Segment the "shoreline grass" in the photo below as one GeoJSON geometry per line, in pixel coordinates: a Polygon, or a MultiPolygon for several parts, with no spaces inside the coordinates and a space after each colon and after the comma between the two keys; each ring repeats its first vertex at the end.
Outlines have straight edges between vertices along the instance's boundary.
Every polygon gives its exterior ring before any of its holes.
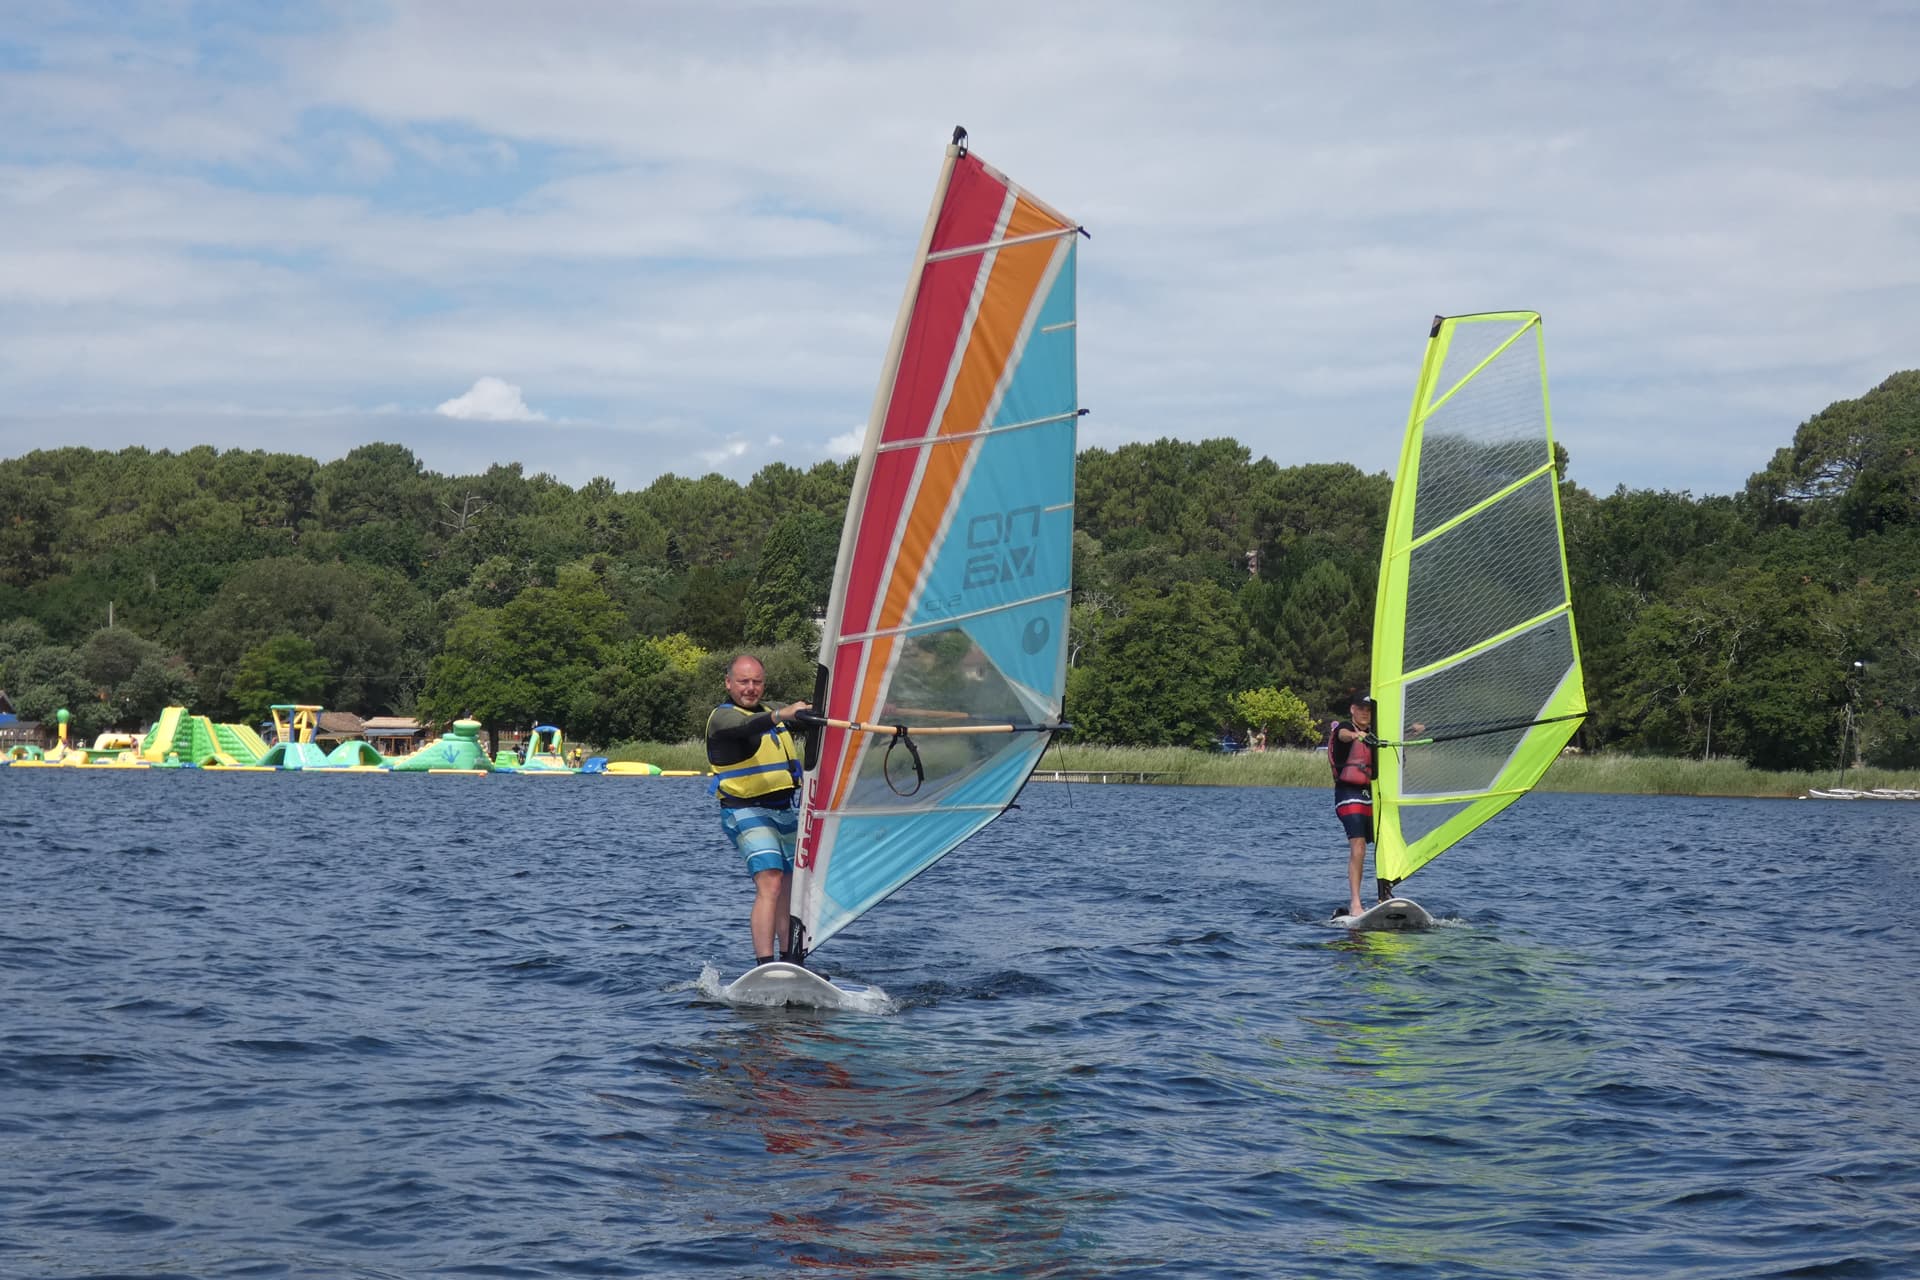
{"type": "MultiPolygon", "coordinates": [[[[1536,789],[1576,793],[1797,798],[1815,787],[1920,789],[1920,770],[1849,769],[1841,783],[1837,771],[1771,772],[1756,770],[1736,759],[1699,760],[1608,753],[1561,757],[1536,789]]],[[[1053,771],[1152,775],[1144,780],[1157,785],[1329,787],[1330,777],[1324,755],[1303,749],[1283,749],[1227,755],[1177,747],[1143,748],[1056,743],[1044,754],[1038,770],[1042,776],[1053,771]]],[[[703,743],[691,741],[680,743],[626,743],[606,753],[609,760],[645,761],[670,770],[706,769],[703,743]]]]}

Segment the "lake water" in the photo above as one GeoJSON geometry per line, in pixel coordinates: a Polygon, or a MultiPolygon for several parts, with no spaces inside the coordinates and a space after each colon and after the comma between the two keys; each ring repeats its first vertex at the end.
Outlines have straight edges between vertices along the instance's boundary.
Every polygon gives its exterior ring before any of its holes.
{"type": "Polygon", "coordinates": [[[1920,1274],[1920,1123],[1908,1094],[1920,1047],[1914,912],[1920,805],[1535,795],[1407,884],[1446,926],[1420,935],[1352,935],[1321,923],[1344,896],[1344,844],[1322,791],[1034,785],[1008,816],[821,950],[821,967],[892,995],[886,1015],[726,1008],[700,995],[701,968],[741,971],[750,895],[699,780],[0,772],[0,1274],[9,1277],[831,1276],[1266,1277],[1909,1277],[1920,1274]]]}

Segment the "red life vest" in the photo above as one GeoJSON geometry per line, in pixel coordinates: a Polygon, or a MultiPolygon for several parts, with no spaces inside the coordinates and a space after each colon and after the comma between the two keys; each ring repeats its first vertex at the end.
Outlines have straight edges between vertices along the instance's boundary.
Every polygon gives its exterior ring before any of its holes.
{"type": "Polygon", "coordinates": [[[1340,730],[1345,727],[1360,732],[1356,727],[1335,720],[1330,727],[1327,746],[1328,759],[1336,781],[1346,785],[1369,786],[1375,775],[1373,750],[1362,737],[1342,745],[1339,736],[1340,730]]]}

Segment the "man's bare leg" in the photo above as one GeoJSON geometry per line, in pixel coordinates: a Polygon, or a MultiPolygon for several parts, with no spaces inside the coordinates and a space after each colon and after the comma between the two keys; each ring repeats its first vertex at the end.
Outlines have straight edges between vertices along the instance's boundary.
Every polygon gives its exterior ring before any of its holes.
{"type": "Polygon", "coordinates": [[[750,918],[750,927],[756,960],[777,957],[779,940],[786,932],[789,896],[789,878],[783,870],[769,869],[754,874],[756,895],[750,918]]]}

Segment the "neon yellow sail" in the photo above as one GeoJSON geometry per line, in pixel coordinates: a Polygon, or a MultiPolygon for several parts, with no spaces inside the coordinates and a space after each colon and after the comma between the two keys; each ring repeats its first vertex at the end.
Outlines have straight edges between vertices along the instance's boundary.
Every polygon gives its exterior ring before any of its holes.
{"type": "Polygon", "coordinates": [[[1375,786],[1376,875],[1397,883],[1462,839],[1533,787],[1572,737],[1587,709],[1568,581],[1540,316],[1531,311],[1434,318],[1394,486],[1377,592],[1372,655],[1372,683],[1382,747],[1375,786]]]}

